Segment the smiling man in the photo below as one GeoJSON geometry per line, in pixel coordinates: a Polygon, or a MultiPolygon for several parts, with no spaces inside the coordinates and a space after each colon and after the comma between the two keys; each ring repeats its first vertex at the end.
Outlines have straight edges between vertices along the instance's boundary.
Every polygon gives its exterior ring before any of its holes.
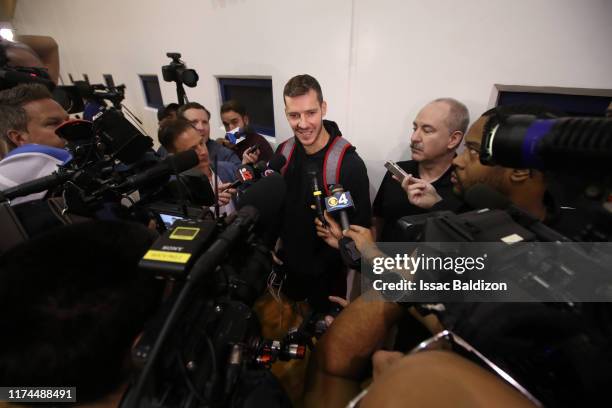
{"type": "Polygon", "coordinates": [[[331,306],[327,299],[329,295],[346,296],[346,281],[342,262],[338,251],[329,247],[317,237],[314,223],[315,213],[311,208],[313,201],[311,172],[316,172],[318,183],[327,194],[329,185],[338,183],[351,193],[356,209],[349,213],[351,223],[369,227],[371,218],[369,192],[369,182],[365,165],[351,144],[343,138],[336,123],[323,119],[327,112],[327,104],[324,100],[320,84],[310,75],[305,74],[292,77],[284,87],[285,114],[295,135],[276,149],[288,159],[283,173],[287,186],[286,204],[281,220],[282,224],[280,235],[284,254],[283,259],[287,274],[284,288],[287,295],[294,300],[307,299],[316,311],[326,311],[331,306]]]}
{"type": "MultiPolygon", "coordinates": [[[[433,185],[444,200],[445,205],[444,209],[453,211],[460,207],[460,201],[452,194],[451,175],[451,164],[457,148],[460,144],[469,123],[469,113],[464,104],[452,98],[439,98],[425,105],[417,115],[413,122],[413,132],[410,139],[410,145],[412,156],[412,160],[397,163],[405,172],[411,175],[411,182],[416,183],[422,181],[433,185]]],[[[397,220],[404,216],[419,214],[429,211],[409,201],[399,182],[393,179],[391,173],[387,172],[380,186],[373,204],[373,223],[375,236],[381,241],[401,241],[401,235],[396,225],[397,220]]]]}

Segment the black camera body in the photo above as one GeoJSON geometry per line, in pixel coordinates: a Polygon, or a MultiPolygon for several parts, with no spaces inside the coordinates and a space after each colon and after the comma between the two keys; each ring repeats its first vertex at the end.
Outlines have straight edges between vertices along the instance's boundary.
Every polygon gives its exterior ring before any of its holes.
{"type": "Polygon", "coordinates": [[[172,60],[170,64],[162,66],[162,73],[163,79],[167,82],[174,82],[183,84],[189,87],[196,87],[199,76],[195,70],[187,68],[186,64],[180,60],[182,54],[174,52],[166,52],[167,57],[171,58],[172,60]]]}

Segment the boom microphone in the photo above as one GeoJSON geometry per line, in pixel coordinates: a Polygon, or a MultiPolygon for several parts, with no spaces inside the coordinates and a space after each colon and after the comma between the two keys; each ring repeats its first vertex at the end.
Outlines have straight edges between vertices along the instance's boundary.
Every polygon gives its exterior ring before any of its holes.
{"type": "Polygon", "coordinates": [[[476,209],[484,208],[505,210],[517,223],[535,233],[537,237],[540,241],[553,242],[571,242],[570,239],[557,232],[545,225],[535,217],[527,212],[515,206],[508,198],[485,184],[477,184],[466,191],[464,198],[467,204],[476,209]]]}
{"type": "Polygon", "coordinates": [[[168,177],[173,174],[177,174],[190,169],[198,165],[199,161],[197,153],[193,150],[188,150],[168,157],[160,163],[141,173],[129,177],[117,187],[119,190],[126,191],[133,190],[150,185],[154,183],[158,183],[163,179],[168,177]]]}
{"type": "Polygon", "coordinates": [[[6,199],[10,200],[14,198],[48,190],[61,184],[68,180],[74,173],[74,171],[63,170],[54,172],[50,175],[33,180],[5,190],[0,192],[0,199],[6,199]]]}

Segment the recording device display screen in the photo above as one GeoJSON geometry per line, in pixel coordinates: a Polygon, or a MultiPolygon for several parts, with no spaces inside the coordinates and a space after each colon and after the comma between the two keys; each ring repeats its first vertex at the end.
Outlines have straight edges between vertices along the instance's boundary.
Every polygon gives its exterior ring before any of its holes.
{"type": "Polygon", "coordinates": [[[159,213],[160,217],[166,228],[168,229],[172,226],[175,221],[184,219],[184,217],[169,214],[159,213]]]}

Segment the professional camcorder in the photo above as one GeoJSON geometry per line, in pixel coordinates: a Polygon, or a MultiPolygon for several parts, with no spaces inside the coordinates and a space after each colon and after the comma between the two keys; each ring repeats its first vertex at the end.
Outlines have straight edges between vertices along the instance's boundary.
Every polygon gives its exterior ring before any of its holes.
{"type": "Polygon", "coordinates": [[[554,119],[544,119],[533,115],[501,115],[497,121],[488,121],[481,144],[480,159],[484,165],[499,165],[512,168],[535,169],[542,171],[548,179],[550,189],[559,191],[568,205],[576,208],[583,214],[589,214],[589,219],[585,221],[583,231],[573,240],[588,241],[610,241],[612,237],[612,173],[607,170],[612,159],[612,118],[602,118],[563,117],[554,119]]]}
{"type": "MultiPolygon", "coordinates": [[[[499,117],[499,122],[486,126],[481,146],[480,158],[483,164],[523,169],[537,169],[556,179],[572,172],[582,177],[584,184],[598,185],[599,194],[591,195],[593,203],[590,207],[578,208],[589,215],[600,213],[583,224],[583,231],[571,239],[545,225],[533,216],[513,205],[507,197],[484,185],[476,185],[466,191],[464,197],[467,204],[476,210],[460,214],[445,211],[405,217],[398,221],[404,235],[403,251],[424,258],[452,259],[485,251],[488,256],[486,275],[479,271],[461,274],[462,280],[477,279],[499,280],[509,284],[512,293],[501,302],[494,293],[476,293],[478,289],[444,293],[444,305],[416,304],[423,310],[436,310],[443,324],[459,333],[489,358],[507,369],[514,379],[531,391],[546,405],[572,406],[593,403],[609,381],[610,344],[608,340],[612,325],[609,303],[612,299],[612,254],[609,243],[612,234],[609,199],[611,173],[605,171],[612,159],[612,123],[611,119],[583,118],[540,119],[526,115],[499,117]]],[[[457,274],[437,270],[429,273],[419,270],[421,280],[440,282],[457,278],[457,274]]],[[[406,291],[401,300],[413,306],[415,297],[406,291]]],[[[390,272],[387,281],[399,281],[400,275],[390,272]]]]}
{"type": "Polygon", "coordinates": [[[567,117],[555,119],[541,119],[531,115],[513,115],[503,118],[485,132],[481,145],[480,160],[485,165],[499,165],[507,167],[537,169],[559,173],[572,172],[594,176],[600,175],[603,169],[609,168],[609,164],[612,159],[612,118],[577,118],[567,117]]]}
{"type": "Polygon", "coordinates": [[[195,87],[199,79],[197,72],[193,69],[189,69],[183,61],[181,61],[181,54],[176,52],[169,52],[165,55],[173,60],[169,64],[162,66],[162,73],[163,79],[167,82],[175,82],[177,93],[177,100],[179,105],[183,105],[187,99],[183,85],[187,85],[189,87],[195,87]]]}
{"type": "Polygon", "coordinates": [[[242,194],[236,214],[222,221],[208,220],[179,220],[154,244],[141,261],[140,265],[160,277],[173,281],[175,286],[172,297],[167,300],[165,310],[153,321],[135,350],[134,357],[142,368],[122,402],[123,407],[159,406],[164,407],[236,407],[254,403],[270,406],[286,399],[278,384],[267,369],[277,360],[300,359],[304,357],[308,335],[300,330],[293,330],[282,340],[266,340],[262,338],[258,320],[251,308],[256,299],[263,293],[272,266],[269,246],[264,243],[262,230],[266,230],[282,205],[285,188],[284,181],[279,174],[272,174],[257,181],[242,194]]]}
{"type": "MultiPolygon", "coordinates": [[[[251,307],[265,289],[268,275],[272,269],[268,231],[283,204],[285,187],[283,177],[271,171],[254,180],[242,193],[236,213],[225,218],[215,219],[186,212],[182,220],[174,222],[143,257],[140,265],[159,278],[172,281],[173,292],[166,300],[160,314],[151,321],[134,353],[134,358],[141,369],[122,404],[129,407],[158,405],[168,407],[215,406],[243,406],[253,400],[262,401],[262,393],[275,400],[288,402],[286,395],[268,369],[277,360],[302,359],[309,340],[308,334],[301,330],[292,330],[283,340],[269,340],[262,338],[259,322],[251,307]]],[[[44,186],[38,181],[38,188],[54,189],[66,196],[71,184],[78,185],[80,204],[108,203],[108,197],[117,197],[135,189],[142,190],[143,186],[156,185],[171,174],[197,165],[197,156],[192,150],[168,158],[143,172],[111,175],[114,171],[104,170],[99,161],[81,160],[79,165],[45,179],[44,186]],[[95,186],[90,188],[81,180],[93,167],[97,171],[86,178],[95,186]]],[[[109,147],[99,150],[102,162],[109,166],[120,150],[109,147]]],[[[25,191],[22,185],[17,191],[5,191],[5,196],[12,197],[25,191]]],[[[96,144],[89,141],[85,150],[96,144]]]]}

